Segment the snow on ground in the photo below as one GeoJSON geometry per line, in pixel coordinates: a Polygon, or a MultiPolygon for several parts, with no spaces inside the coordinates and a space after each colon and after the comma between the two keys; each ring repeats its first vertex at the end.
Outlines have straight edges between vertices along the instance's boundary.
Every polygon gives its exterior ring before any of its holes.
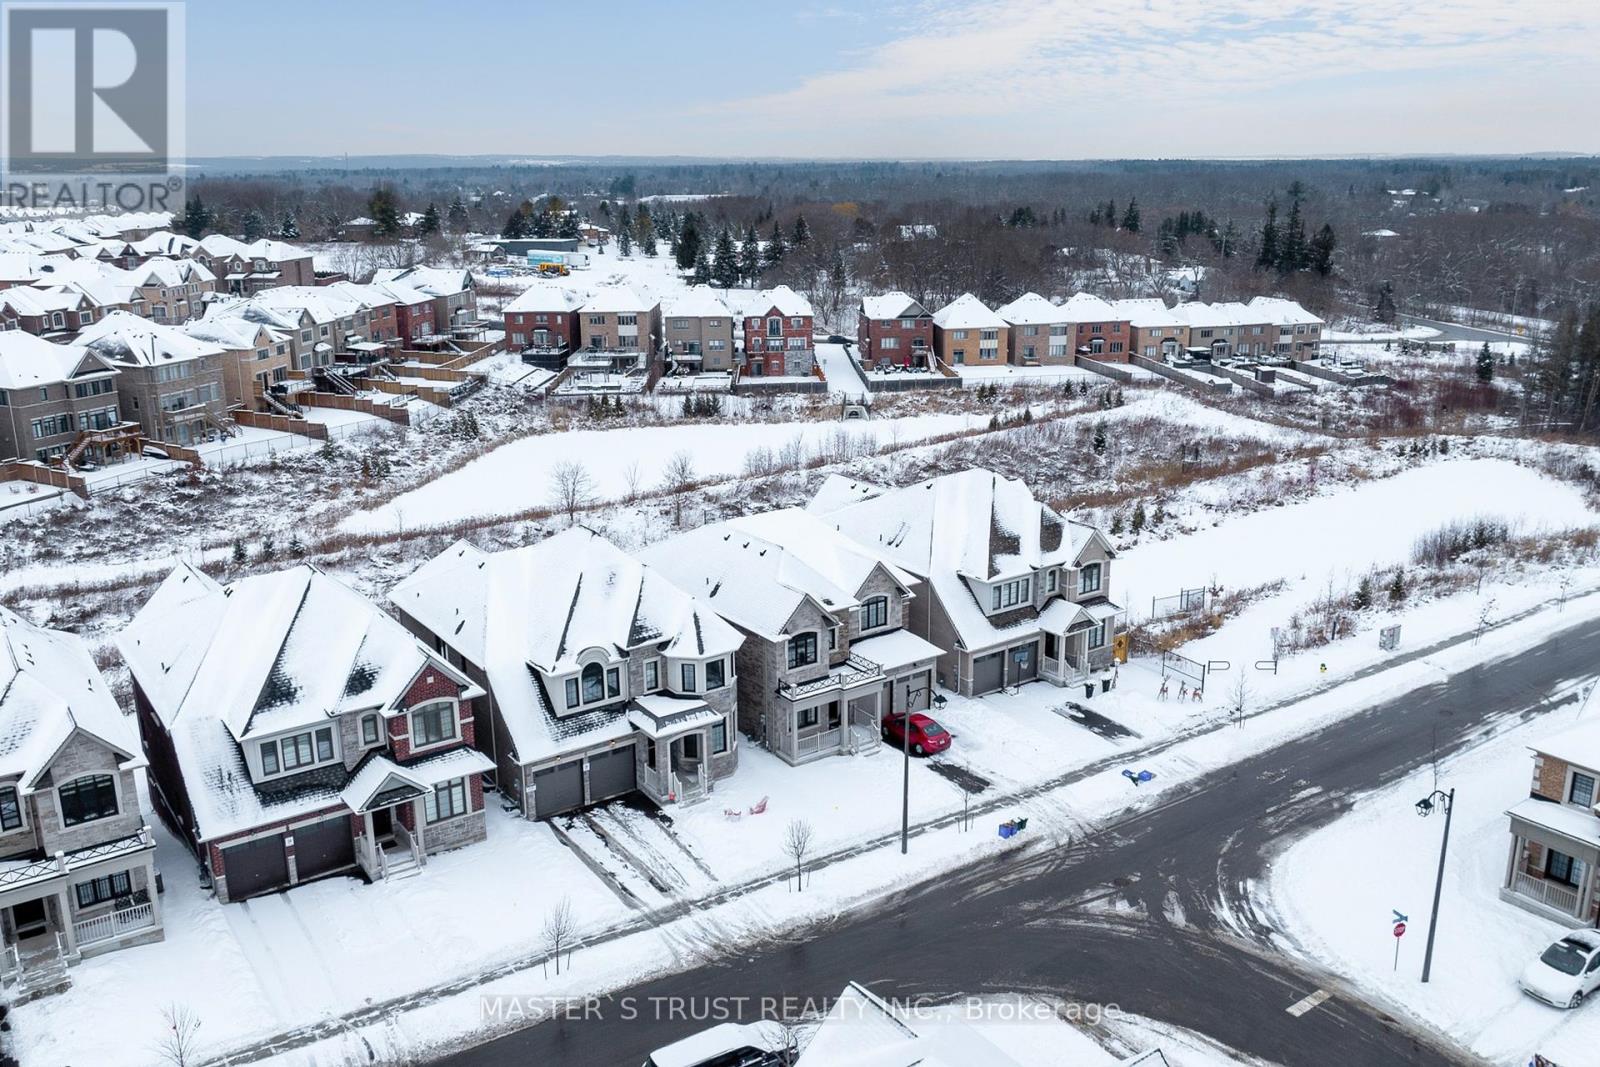
{"type": "Polygon", "coordinates": [[[1341,330],[1325,329],[1321,336],[1323,342],[1357,341],[1379,342],[1386,341],[1397,341],[1401,339],[1424,340],[1440,336],[1441,330],[1427,326],[1414,326],[1396,327],[1380,323],[1371,322],[1347,324],[1349,328],[1341,330]]]}
{"type": "Polygon", "coordinates": [[[1099,385],[1108,384],[1109,378],[1075,366],[1055,365],[1031,367],[1007,365],[994,366],[959,365],[953,368],[968,387],[980,384],[1058,384],[1066,382],[1088,382],[1099,385]]]}
{"type": "MultiPolygon", "coordinates": [[[[1437,787],[1457,792],[1430,984],[1420,984],[1420,972],[1435,879],[1442,818],[1418,819],[1413,804],[1436,787],[1431,768],[1360,800],[1349,813],[1286,850],[1273,863],[1265,893],[1286,942],[1450,1034],[1493,1063],[1523,1067],[1536,1051],[1563,1065],[1591,1064],[1600,1045],[1600,1012],[1592,1005],[1564,1013],[1525,996],[1515,984],[1519,973],[1566,928],[1499,899],[1510,843],[1507,809],[1526,797],[1533,763],[1529,745],[1584,721],[1600,732],[1600,698],[1591,698],[1586,709],[1579,699],[1492,738],[1439,767],[1437,787]],[[1389,924],[1391,909],[1411,917],[1395,970],[1394,943],[1389,924]]],[[[1593,679],[1567,679],[1554,694],[1592,692],[1593,679]]]]}
{"type": "Polygon", "coordinates": [[[852,356],[844,345],[817,341],[815,346],[816,358],[823,371],[830,392],[843,394],[848,397],[867,396],[868,387],[852,356]]]}
{"type": "Polygon", "coordinates": [[[1158,389],[1129,392],[1123,405],[1096,414],[1095,418],[1110,425],[1123,421],[1152,418],[1168,423],[1188,427],[1232,440],[1251,440],[1286,447],[1329,442],[1329,438],[1314,433],[1282,426],[1206,405],[1178,389],[1158,389]]]}
{"type": "Polygon", "coordinates": [[[711,424],[576,431],[527,437],[501,446],[464,467],[405,494],[375,510],[350,516],[342,526],[350,532],[369,532],[446,523],[473,516],[509,515],[552,504],[552,472],[561,462],[580,462],[593,480],[598,499],[621,499],[629,490],[629,469],[637,464],[640,489],[659,486],[666,466],[677,452],[688,451],[699,479],[729,478],[744,471],[746,456],[758,449],[780,450],[792,442],[801,441],[808,455],[842,436],[854,440],[872,439],[880,445],[922,439],[985,426],[984,417],[972,414],[936,414],[900,418],[838,422],[711,424]]]}

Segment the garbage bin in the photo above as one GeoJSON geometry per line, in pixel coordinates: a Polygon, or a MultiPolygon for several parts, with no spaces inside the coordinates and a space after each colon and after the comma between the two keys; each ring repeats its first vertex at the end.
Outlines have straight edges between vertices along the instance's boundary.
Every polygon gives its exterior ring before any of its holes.
{"type": "Polygon", "coordinates": [[[1014,825],[1010,822],[1005,822],[999,825],[999,837],[1003,839],[1007,839],[1014,835],[1015,831],[1014,825]]]}
{"type": "Polygon", "coordinates": [[[1112,684],[1112,680],[1110,675],[1104,675],[1100,681],[1102,694],[1110,691],[1112,684]]]}
{"type": "Polygon", "coordinates": [[[1091,698],[1094,694],[1094,685],[1092,680],[1085,683],[1085,698],[1091,698]]]}

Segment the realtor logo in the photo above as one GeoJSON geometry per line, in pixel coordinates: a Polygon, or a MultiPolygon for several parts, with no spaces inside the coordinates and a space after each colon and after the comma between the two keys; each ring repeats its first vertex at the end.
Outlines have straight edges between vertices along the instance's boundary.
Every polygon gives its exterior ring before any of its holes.
{"type": "Polygon", "coordinates": [[[4,3],[0,23],[3,28],[3,164],[8,180],[26,177],[166,175],[172,169],[182,150],[183,60],[183,8],[175,3],[94,4],[4,3]]]}

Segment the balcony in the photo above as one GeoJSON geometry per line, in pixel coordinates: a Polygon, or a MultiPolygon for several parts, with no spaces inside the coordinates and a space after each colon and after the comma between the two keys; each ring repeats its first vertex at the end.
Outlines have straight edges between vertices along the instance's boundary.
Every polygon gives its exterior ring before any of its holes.
{"type": "Polygon", "coordinates": [[[783,685],[779,687],[780,694],[792,701],[832,690],[848,690],[867,684],[884,682],[884,676],[880,664],[852,653],[844,664],[830,669],[826,675],[803,683],[783,685]]]}

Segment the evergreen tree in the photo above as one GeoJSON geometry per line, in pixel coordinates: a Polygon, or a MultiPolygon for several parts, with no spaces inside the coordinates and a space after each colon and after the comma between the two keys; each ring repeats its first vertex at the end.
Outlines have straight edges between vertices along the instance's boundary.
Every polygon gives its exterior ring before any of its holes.
{"type": "Polygon", "coordinates": [[[793,247],[798,248],[808,243],[810,239],[810,230],[803,214],[798,214],[793,224],[791,242],[793,247]]]}
{"type": "Polygon", "coordinates": [[[1115,204],[1114,200],[1108,200],[1105,206],[1104,217],[1105,224],[1113,229],[1117,227],[1118,217],[1115,204]]]}
{"type": "Polygon", "coordinates": [[[1280,273],[1291,273],[1301,270],[1307,263],[1307,247],[1300,198],[1295,195],[1291,200],[1289,214],[1280,236],[1278,253],[1277,268],[1280,273]]]}
{"type": "Polygon", "coordinates": [[[681,271],[695,268],[703,253],[703,242],[699,229],[696,215],[691,213],[685,217],[683,225],[678,234],[674,250],[676,264],[681,271]]]}
{"type": "Polygon", "coordinates": [[[1131,233],[1138,233],[1141,225],[1141,217],[1136,198],[1130,198],[1127,208],[1122,218],[1121,229],[1131,233]]]}
{"type": "Polygon", "coordinates": [[[1397,321],[1397,309],[1393,294],[1391,283],[1385,282],[1379,289],[1374,306],[1374,318],[1381,323],[1392,324],[1397,321]]]}
{"type": "Polygon", "coordinates": [[[1267,206],[1267,215],[1260,233],[1260,241],[1256,263],[1257,268],[1277,267],[1281,252],[1281,245],[1277,220],[1278,207],[1275,200],[1270,200],[1267,206]]]}
{"type": "Polygon", "coordinates": [[[448,209],[446,217],[449,230],[455,233],[463,233],[469,228],[470,219],[467,207],[458,192],[448,209]]]}
{"type": "Polygon", "coordinates": [[[1146,512],[1142,499],[1137,501],[1131,517],[1130,528],[1132,533],[1137,534],[1142,530],[1146,523],[1146,512]]]}
{"type": "Polygon", "coordinates": [[[232,546],[231,561],[236,566],[243,565],[248,559],[246,548],[244,542],[241,538],[235,538],[232,546]]]}
{"type": "Polygon", "coordinates": [[[1486,340],[1482,345],[1476,359],[1476,377],[1480,382],[1488,383],[1493,380],[1495,368],[1495,360],[1489,344],[1486,340]]]}
{"type": "Polygon", "coordinates": [[[367,214],[374,222],[373,235],[382,238],[392,238],[398,235],[400,230],[399,206],[393,189],[386,185],[375,188],[368,200],[367,214]]]}
{"type": "Polygon", "coordinates": [[[788,251],[782,231],[778,223],[774,221],[771,234],[765,252],[765,257],[767,265],[774,265],[781,263],[788,251]]]}
{"type": "Polygon", "coordinates": [[[1330,224],[1325,223],[1312,239],[1309,248],[1309,264],[1312,270],[1321,277],[1329,277],[1333,271],[1333,256],[1337,243],[1336,235],[1330,224]]]}
{"type": "Polygon", "coordinates": [[[516,239],[528,236],[527,229],[528,217],[520,210],[514,210],[508,218],[501,232],[502,237],[510,239],[516,239]]]}
{"type": "Polygon", "coordinates": [[[617,233],[617,240],[618,254],[620,258],[630,258],[633,250],[633,235],[632,228],[628,226],[620,227],[617,233]]]}
{"type": "Polygon", "coordinates": [[[741,242],[739,256],[740,275],[746,284],[755,284],[761,272],[762,261],[759,237],[753,223],[746,226],[741,242]]]}
{"type": "Polygon", "coordinates": [[[1352,607],[1356,610],[1364,610],[1373,604],[1373,588],[1370,575],[1364,575],[1359,582],[1352,597],[1352,607]]]}
{"type": "Polygon", "coordinates": [[[252,208],[246,212],[242,221],[242,231],[243,239],[247,242],[255,242],[265,237],[267,230],[267,220],[260,210],[252,208]]]}
{"type": "Polygon", "coordinates": [[[552,219],[555,236],[568,239],[579,238],[581,221],[575,210],[568,210],[552,219]]]}
{"type": "Polygon", "coordinates": [[[200,197],[196,195],[186,201],[183,219],[183,232],[189,237],[198,239],[211,227],[213,219],[211,212],[204,206],[200,197]]]}
{"type": "Polygon", "coordinates": [[[836,244],[832,250],[829,268],[829,282],[834,291],[842,294],[848,284],[848,271],[840,248],[836,244]]]}
{"type": "Polygon", "coordinates": [[[725,226],[718,234],[715,244],[711,278],[715,283],[725,288],[735,287],[739,283],[740,270],[738,255],[731,233],[725,226]]]}
{"type": "Polygon", "coordinates": [[[1237,255],[1241,238],[1233,221],[1230,219],[1220,234],[1214,237],[1214,243],[1219,253],[1225,258],[1230,258],[1237,255]]]}
{"type": "Polygon", "coordinates": [[[642,203],[638,205],[635,217],[635,241],[640,246],[640,250],[648,257],[653,257],[657,254],[656,241],[656,230],[647,205],[642,203]]]}
{"type": "Polygon", "coordinates": [[[1092,449],[1096,455],[1103,455],[1107,447],[1107,437],[1105,423],[1098,423],[1095,428],[1092,443],[1092,449]]]}
{"type": "Polygon", "coordinates": [[[692,279],[694,284],[709,284],[713,277],[712,269],[706,253],[703,247],[693,266],[693,274],[692,279]]]}
{"type": "Polygon", "coordinates": [[[279,237],[286,241],[299,239],[300,235],[300,230],[295,216],[291,213],[286,213],[279,227],[279,237]]]}
{"type": "Polygon", "coordinates": [[[434,204],[430,202],[416,228],[417,235],[425,237],[437,234],[442,230],[442,222],[440,214],[434,204]]]}
{"type": "Polygon", "coordinates": [[[288,550],[291,556],[296,559],[300,559],[304,557],[306,553],[306,547],[298,531],[293,532],[288,546],[288,550]]]}
{"type": "Polygon", "coordinates": [[[1402,567],[1397,569],[1387,588],[1388,599],[1391,603],[1398,604],[1404,601],[1408,593],[1408,589],[1405,571],[1402,567]]]}

